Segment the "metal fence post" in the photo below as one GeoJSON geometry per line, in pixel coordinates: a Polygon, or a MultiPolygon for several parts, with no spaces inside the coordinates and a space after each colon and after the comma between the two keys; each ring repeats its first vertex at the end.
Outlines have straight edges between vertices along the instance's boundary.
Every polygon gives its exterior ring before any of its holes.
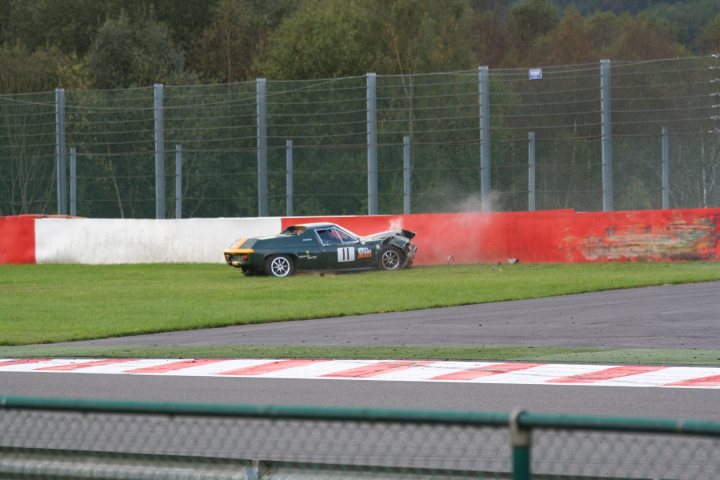
{"type": "Polygon", "coordinates": [[[668,128],[663,126],[661,130],[662,144],[662,209],[669,209],[669,137],[668,128]]]}
{"type": "Polygon", "coordinates": [[[76,147],[71,147],[70,150],[70,216],[77,216],[77,151],[76,147]]]}
{"type": "Polygon", "coordinates": [[[175,218],[179,219],[182,218],[182,174],[183,152],[181,144],[176,144],[175,147],[175,218]]]}
{"type": "Polygon", "coordinates": [[[603,201],[603,211],[613,211],[613,167],[612,138],[611,101],[611,64],[609,59],[603,59],[600,64],[601,78],[601,121],[602,151],[602,179],[603,201]]]}
{"type": "Polygon", "coordinates": [[[256,80],[257,124],[257,148],[258,202],[258,216],[263,217],[268,216],[268,193],[267,170],[267,120],[266,97],[266,78],[259,78],[256,80]]]}
{"type": "Polygon", "coordinates": [[[490,171],[490,160],[489,99],[489,70],[487,66],[480,66],[478,71],[479,75],[479,104],[480,148],[480,163],[481,193],[482,211],[492,211],[490,191],[491,186],[490,171]]]}
{"type": "Polygon", "coordinates": [[[164,105],[163,84],[154,84],[154,110],[155,132],[155,193],[156,199],[155,203],[156,209],[156,219],[165,219],[165,172],[164,157],[165,153],[164,138],[164,105]]]}
{"type": "Polygon", "coordinates": [[[367,101],[367,141],[368,197],[368,215],[376,215],[378,210],[377,197],[377,115],[376,88],[376,73],[367,73],[366,79],[367,101]]]}
{"type": "Polygon", "coordinates": [[[293,187],[293,140],[289,139],[286,142],[286,215],[290,217],[294,215],[293,210],[293,194],[294,196],[293,187]]]}
{"type": "Polygon", "coordinates": [[[67,181],[66,174],[65,139],[65,90],[60,88],[55,90],[56,144],[56,160],[57,202],[57,213],[61,215],[67,214],[67,198],[66,185],[67,181]]]}
{"type": "Polygon", "coordinates": [[[410,136],[404,136],[403,139],[404,152],[403,157],[403,210],[404,214],[411,214],[411,169],[410,146],[410,136]]]}
{"type": "Polygon", "coordinates": [[[531,430],[522,428],[519,424],[520,417],[524,412],[521,410],[516,410],[510,414],[509,430],[512,452],[512,480],[531,480],[531,430]]]}
{"type": "Polygon", "coordinates": [[[528,132],[528,211],[536,211],[536,155],[535,132],[533,131],[528,132]]]}

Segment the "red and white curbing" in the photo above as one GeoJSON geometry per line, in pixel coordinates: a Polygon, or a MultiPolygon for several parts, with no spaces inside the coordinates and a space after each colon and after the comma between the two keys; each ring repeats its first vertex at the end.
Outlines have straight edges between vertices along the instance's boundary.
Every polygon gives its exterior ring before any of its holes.
{"type": "Polygon", "coordinates": [[[0,372],[38,372],[184,376],[304,379],[324,379],[435,382],[555,385],[720,389],[720,368],[711,367],[579,365],[561,364],[440,361],[376,360],[242,359],[238,360],[220,359],[59,359],[38,358],[34,359],[0,359],[0,372]]]}

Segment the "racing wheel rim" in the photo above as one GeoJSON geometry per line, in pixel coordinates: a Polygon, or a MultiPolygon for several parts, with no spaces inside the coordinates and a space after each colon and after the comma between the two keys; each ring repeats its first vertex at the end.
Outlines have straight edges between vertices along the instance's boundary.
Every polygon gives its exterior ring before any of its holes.
{"type": "Polygon", "coordinates": [[[272,275],[278,277],[285,277],[289,275],[291,268],[290,260],[283,256],[279,256],[281,257],[276,257],[272,260],[270,265],[271,269],[272,275]]]}
{"type": "Polygon", "coordinates": [[[397,251],[393,249],[389,249],[382,254],[381,262],[385,270],[395,270],[399,268],[401,261],[400,256],[397,251]]]}

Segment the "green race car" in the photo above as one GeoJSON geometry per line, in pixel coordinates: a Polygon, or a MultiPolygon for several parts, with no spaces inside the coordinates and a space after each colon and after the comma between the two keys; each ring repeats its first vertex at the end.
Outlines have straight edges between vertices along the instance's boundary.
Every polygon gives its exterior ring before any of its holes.
{"type": "Polygon", "coordinates": [[[416,235],[408,230],[392,230],[364,237],[359,236],[335,224],[329,223],[313,223],[290,226],[278,235],[258,238],[241,238],[224,251],[225,260],[228,265],[239,268],[247,275],[265,274],[280,277],[290,276],[299,271],[325,270],[340,271],[369,270],[376,269],[391,271],[411,267],[416,251],[416,246],[410,242],[416,235]]]}

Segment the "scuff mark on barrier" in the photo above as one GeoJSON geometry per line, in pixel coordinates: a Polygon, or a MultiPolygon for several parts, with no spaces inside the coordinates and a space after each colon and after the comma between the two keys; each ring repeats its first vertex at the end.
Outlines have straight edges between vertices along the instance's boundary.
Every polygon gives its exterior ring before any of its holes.
{"type": "Polygon", "coordinates": [[[581,242],[583,253],[589,261],[617,260],[707,260],[715,258],[715,249],[717,245],[717,224],[710,217],[701,217],[688,220],[682,219],[673,221],[665,225],[631,225],[621,229],[616,225],[609,226],[602,237],[590,237],[581,242]]]}

